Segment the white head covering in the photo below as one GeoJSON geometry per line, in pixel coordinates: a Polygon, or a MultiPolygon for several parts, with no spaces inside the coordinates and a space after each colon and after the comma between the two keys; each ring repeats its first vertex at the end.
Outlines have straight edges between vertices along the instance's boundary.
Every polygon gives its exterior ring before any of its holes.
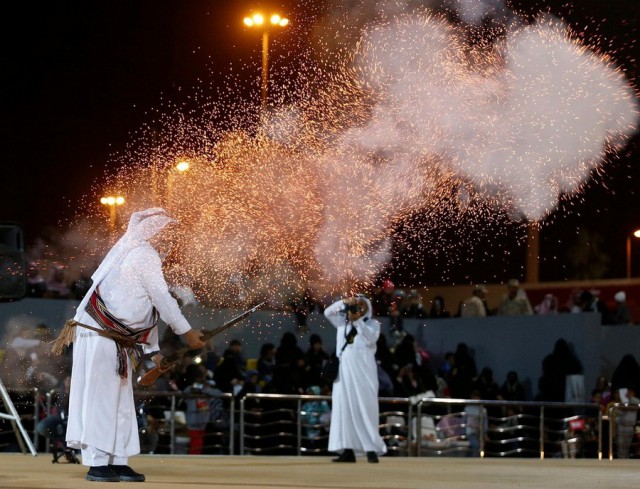
{"type": "Polygon", "coordinates": [[[170,223],[175,221],[169,217],[164,209],[160,208],[151,208],[142,211],[134,212],[131,216],[126,232],[116,243],[107,254],[92,276],[93,283],[89,290],[82,300],[77,310],[75,320],[84,309],[94,291],[109,271],[121,264],[129,253],[135,248],[145,243],[159,232],[170,223]]]}
{"type": "Polygon", "coordinates": [[[626,295],[624,291],[620,291],[616,293],[614,297],[615,301],[620,302],[625,302],[626,300],[626,295]]]}
{"type": "Polygon", "coordinates": [[[367,321],[372,317],[373,313],[371,301],[363,294],[358,294],[357,293],[356,298],[365,302],[367,306],[367,310],[365,314],[360,318],[364,320],[365,321],[367,321]]]}

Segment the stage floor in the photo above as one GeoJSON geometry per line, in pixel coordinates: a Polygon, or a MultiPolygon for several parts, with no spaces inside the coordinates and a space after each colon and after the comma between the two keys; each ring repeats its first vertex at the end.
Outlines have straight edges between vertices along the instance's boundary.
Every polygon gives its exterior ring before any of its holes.
{"type": "MultiPolygon", "coordinates": [[[[377,466],[360,459],[357,464],[335,464],[327,457],[179,456],[143,455],[130,459],[130,466],[147,476],[147,486],[170,489],[181,487],[192,489],[206,488],[251,489],[261,488],[358,489],[513,489],[553,488],[578,489],[599,487],[609,489],[636,487],[640,476],[640,460],[601,461],[580,459],[576,460],[429,458],[382,458],[377,466]]],[[[15,489],[76,489],[105,485],[84,480],[87,467],[64,463],[53,465],[51,455],[0,454],[0,487],[15,489]]],[[[139,483],[121,483],[116,487],[144,487],[139,483]]]]}

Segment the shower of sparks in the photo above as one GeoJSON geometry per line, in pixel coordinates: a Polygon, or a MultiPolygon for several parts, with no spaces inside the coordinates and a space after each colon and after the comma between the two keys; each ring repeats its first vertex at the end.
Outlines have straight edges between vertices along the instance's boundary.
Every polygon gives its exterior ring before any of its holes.
{"type": "MultiPolygon", "coordinates": [[[[462,217],[475,216],[476,221],[518,219],[540,220],[554,210],[562,197],[580,192],[594,171],[600,171],[608,155],[622,148],[637,126],[636,94],[610,60],[583,45],[560,21],[542,16],[535,24],[506,28],[500,42],[471,44],[458,26],[436,15],[426,13],[398,16],[368,27],[349,60],[328,71],[315,62],[302,63],[305,76],[292,77],[269,95],[275,107],[262,115],[254,105],[234,100],[233,89],[227,89],[222,100],[210,98],[202,86],[184,105],[164,101],[124,152],[113,157],[122,169],[108,184],[127,197],[127,212],[161,204],[179,221],[179,236],[169,272],[171,280],[191,286],[200,300],[213,305],[240,305],[267,297],[273,305],[283,306],[307,288],[317,297],[362,289],[370,283],[390,260],[392,246],[409,246],[417,241],[437,255],[454,239],[467,244],[468,236],[434,238],[435,229],[445,230],[462,217]],[[178,161],[189,161],[189,170],[181,173],[173,168],[178,161]]],[[[95,257],[105,250],[86,250],[90,229],[83,223],[74,230],[75,242],[95,257]]],[[[404,263],[409,268],[421,265],[404,263]]]]}

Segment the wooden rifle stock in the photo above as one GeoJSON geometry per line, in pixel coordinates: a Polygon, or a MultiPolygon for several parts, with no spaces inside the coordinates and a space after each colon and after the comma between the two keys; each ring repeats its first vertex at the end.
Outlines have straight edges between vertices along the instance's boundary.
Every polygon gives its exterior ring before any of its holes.
{"type": "MultiPolygon", "coordinates": [[[[188,351],[193,350],[188,346],[180,348],[170,355],[162,359],[159,367],[155,367],[139,377],[137,381],[138,385],[145,387],[153,385],[158,378],[164,373],[175,366],[178,362],[188,351]]],[[[223,332],[244,319],[267,303],[263,302],[259,304],[226,322],[222,325],[211,330],[202,331],[203,334],[201,339],[205,341],[223,332]]]]}

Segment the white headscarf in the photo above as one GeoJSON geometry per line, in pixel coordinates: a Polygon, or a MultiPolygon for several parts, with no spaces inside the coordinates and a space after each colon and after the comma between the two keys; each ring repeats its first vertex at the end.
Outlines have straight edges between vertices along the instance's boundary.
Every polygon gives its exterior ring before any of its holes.
{"type": "Polygon", "coordinates": [[[126,232],[116,243],[107,254],[92,276],[93,282],[89,290],[82,300],[77,310],[75,320],[77,320],[80,313],[84,311],[89,300],[96,288],[108,273],[114,268],[120,265],[131,251],[137,247],[144,244],[158,233],[170,223],[175,221],[169,217],[164,209],[160,208],[151,208],[142,211],[134,212],[131,216],[126,232]]]}
{"type": "Polygon", "coordinates": [[[365,302],[367,306],[367,312],[360,318],[364,320],[364,321],[368,321],[373,315],[372,304],[368,297],[363,294],[356,294],[356,298],[365,302]]]}

